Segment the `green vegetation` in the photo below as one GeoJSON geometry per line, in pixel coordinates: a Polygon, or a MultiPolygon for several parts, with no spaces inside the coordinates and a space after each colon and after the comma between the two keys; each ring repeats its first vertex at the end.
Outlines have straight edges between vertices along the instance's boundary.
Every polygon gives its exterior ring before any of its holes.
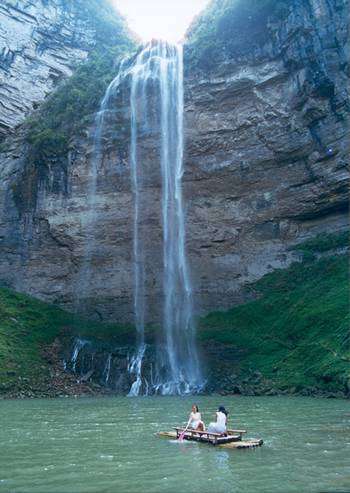
{"type": "MultiPolygon", "coordinates": [[[[97,43],[87,60],[77,67],[72,77],[62,82],[41,106],[37,112],[27,119],[28,161],[38,166],[46,164],[48,158],[54,159],[67,155],[69,147],[70,138],[74,135],[78,135],[87,125],[91,119],[91,115],[98,109],[99,104],[108,85],[116,75],[117,66],[122,57],[131,52],[135,47],[135,41],[128,31],[124,19],[111,8],[106,1],[102,2],[95,0],[79,0],[81,9],[80,16],[84,15],[95,24],[97,43]]],[[[67,8],[72,5],[68,1],[67,8]]]]}
{"type": "Polygon", "coordinates": [[[0,393],[5,392],[13,388],[24,388],[28,387],[38,388],[48,380],[50,373],[50,366],[43,354],[43,350],[49,345],[53,344],[57,337],[62,341],[70,339],[76,335],[95,339],[112,341],[115,339],[122,343],[133,342],[133,332],[132,327],[112,324],[93,323],[77,317],[54,306],[25,295],[14,292],[6,288],[0,288],[0,393]]]}
{"type": "Polygon", "coordinates": [[[116,74],[116,67],[115,63],[125,52],[121,46],[111,49],[102,54],[96,51],[90,55],[89,60],[78,67],[74,75],[59,86],[55,92],[45,101],[40,110],[27,120],[27,141],[29,145],[29,160],[38,164],[44,163],[49,158],[55,158],[67,155],[70,138],[74,135],[78,135],[87,125],[91,121],[90,115],[96,111],[107,87],[116,74]]]}
{"type": "MultiPolygon", "coordinates": [[[[348,287],[349,273],[348,258],[344,255],[292,264],[287,270],[277,270],[267,275],[250,287],[257,299],[224,312],[216,312],[207,316],[201,323],[200,337],[203,342],[212,340],[237,349],[238,361],[232,363],[244,374],[258,370],[280,390],[294,388],[296,392],[304,388],[314,388],[331,391],[343,390],[350,384],[350,367],[349,294],[348,287]]],[[[325,244],[318,240],[318,248],[325,244]]],[[[308,242],[313,248],[316,243],[308,242]]]]}
{"type": "Polygon", "coordinates": [[[350,241],[349,235],[349,231],[345,230],[336,234],[320,234],[313,238],[293,247],[294,250],[299,250],[303,252],[314,253],[323,253],[331,250],[345,247],[349,247],[350,241]]]}
{"type": "Polygon", "coordinates": [[[200,16],[193,22],[187,34],[188,42],[186,48],[190,65],[194,65],[203,70],[207,71],[223,62],[227,58],[245,56],[252,54],[256,57],[263,44],[268,38],[268,19],[272,21],[286,17],[289,11],[290,0],[213,0],[200,16]]]}

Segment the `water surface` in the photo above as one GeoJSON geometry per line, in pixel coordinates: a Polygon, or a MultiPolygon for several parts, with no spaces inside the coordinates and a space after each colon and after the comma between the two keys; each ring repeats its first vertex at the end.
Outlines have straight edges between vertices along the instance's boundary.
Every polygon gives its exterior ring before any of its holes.
{"type": "Polygon", "coordinates": [[[207,423],[211,420],[216,406],[223,403],[230,411],[231,426],[248,429],[251,437],[264,438],[264,446],[254,450],[227,450],[190,442],[179,443],[154,436],[158,430],[168,430],[186,420],[193,398],[189,397],[90,398],[42,400],[0,401],[0,441],[1,445],[0,468],[0,492],[27,493],[173,493],[214,493],[235,492],[246,493],[339,492],[350,491],[350,409],[348,401],[284,397],[206,397],[195,398],[207,423]]]}

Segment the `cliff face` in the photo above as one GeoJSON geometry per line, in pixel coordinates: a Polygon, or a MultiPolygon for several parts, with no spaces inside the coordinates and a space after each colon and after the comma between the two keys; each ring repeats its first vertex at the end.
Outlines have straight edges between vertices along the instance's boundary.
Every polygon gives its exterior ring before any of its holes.
{"type": "Polygon", "coordinates": [[[349,71],[347,60],[346,33],[346,2],[308,1],[266,2],[268,10],[257,12],[250,1],[235,4],[225,25],[222,19],[214,36],[218,47],[212,44],[204,52],[196,33],[206,21],[206,16],[193,29],[188,50],[187,109],[187,173],[185,177],[190,204],[189,211],[189,246],[193,259],[193,267],[205,309],[232,305],[239,297],[239,287],[245,282],[255,280],[272,269],[285,267],[294,259],[288,247],[310,236],[346,226],[348,164],[347,147],[347,117],[349,109],[347,92],[349,71]],[[221,42],[226,48],[222,49],[220,36],[230,35],[228,47],[226,38],[221,42]],[[284,10],[276,9],[283,2],[284,10]]]}
{"type": "MultiPolygon", "coordinates": [[[[256,28],[254,13],[248,12],[240,4],[229,14],[229,31],[235,42],[222,53],[219,45],[215,56],[201,53],[195,34],[191,35],[185,58],[186,77],[185,156],[184,194],[187,206],[187,246],[194,288],[196,310],[202,313],[215,309],[227,308],[244,299],[242,287],[274,269],[286,267],[299,256],[291,250],[292,246],[319,233],[337,231],[347,227],[347,101],[348,65],[346,59],[346,6],[344,2],[292,0],[281,14],[265,12],[256,28]],[[239,21],[240,37],[236,37],[232,16],[239,21]]],[[[0,261],[0,279],[16,289],[72,308],[78,296],[83,296],[83,306],[90,315],[105,319],[117,318],[121,321],[132,321],[133,266],[132,259],[133,202],[130,184],[128,87],[115,97],[103,133],[103,155],[98,174],[95,219],[93,223],[88,197],[93,140],[93,127],[88,136],[72,139],[69,156],[62,166],[58,160],[47,160],[44,180],[38,169],[25,167],[26,156],[20,136],[10,141],[2,154],[1,183],[2,215],[0,219],[1,254],[0,261]],[[79,288],[87,243],[91,260],[87,292],[79,288]]],[[[143,142],[144,166],[148,171],[144,197],[148,212],[142,228],[147,254],[147,303],[150,321],[158,318],[162,283],[159,174],[154,165],[159,151],[153,131],[145,134],[143,142]]]]}
{"type": "Polygon", "coordinates": [[[93,16],[91,12],[92,0],[71,2],[64,0],[3,0],[0,5],[0,77],[1,81],[0,102],[0,139],[22,122],[29,113],[38,106],[45,96],[51,93],[57,83],[63,78],[71,75],[75,66],[84,60],[95,46],[99,35],[98,17],[105,8],[102,1],[98,15],[93,16]]]}

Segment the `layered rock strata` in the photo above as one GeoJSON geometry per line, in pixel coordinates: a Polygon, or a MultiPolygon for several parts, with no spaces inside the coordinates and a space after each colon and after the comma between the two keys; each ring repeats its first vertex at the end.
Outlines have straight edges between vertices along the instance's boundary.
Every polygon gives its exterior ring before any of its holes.
{"type": "Polygon", "coordinates": [[[97,38],[96,18],[93,17],[87,6],[90,0],[84,3],[80,1],[51,0],[47,1],[41,0],[2,0],[0,4],[0,138],[5,136],[23,121],[26,116],[34,109],[38,107],[44,98],[53,91],[58,82],[72,74],[76,65],[85,60],[96,44],[97,38]]]}

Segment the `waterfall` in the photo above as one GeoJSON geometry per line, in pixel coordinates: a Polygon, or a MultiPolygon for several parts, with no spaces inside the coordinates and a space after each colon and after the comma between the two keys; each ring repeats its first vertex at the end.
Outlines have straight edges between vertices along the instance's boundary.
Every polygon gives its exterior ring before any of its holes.
{"type": "Polygon", "coordinates": [[[119,70],[117,75],[109,85],[101,102],[99,110],[96,114],[93,129],[93,144],[90,162],[88,181],[86,194],[88,203],[88,214],[84,214],[82,225],[87,237],[84,246],[82,265],[79,271],[75,291],[79,294],[75,301],[76,311],[84,311],[84,307],[81,306],[81,300],[85,303],[89,293],[89,285],[91,281],[91,270],[92,258],[95,242],[95,233],[97,210],[97,190],[98,174],[102,157],[102,138],[106,115],[110,107],[110,101],[115,91],[119,86],[123,70],[125,59],[123,59],[120,64],[119,70]]]}
{"type": "MultiPolygon", "coordinates": [[[[130,167],[134,209],[133,224],[134,310],[137,333],[137,350],[129,360],[128,370],[132,383],[129,393],[130,397],[148,393],[177,394],[198,392],[203,385],[195,338],[192,301],[192,290],[185,248],[185,219],[182,189],[184,142],[183,131],[184,105],[183,68],[183,54],[181,45],[172,45],[164,41],[152,41],[141,50],[135,59],[121,65],[118,75],[108,87],[95,120],[94,149],[92,157],[89,196],[90,214],[89,231],[93,237],[96,209],[97,176],[101,159],[102,136],[105,114],[110,108],[111,98],[118,89],[120,84],[126,80],[130,82],[130,167]],[[145,135],[156,137],[156,147],[158,151],[159,175],[162,196],[160,201],[163,242],[162,267],[163,271],[162,290],[162,316],[163,340],[158,343],[156,364],[147,379],[144,369],[147,347],[145,343],[146,298],[146,248],[142,226],[147,206],[143,200],[149,179],[141,151],[141,144],[145,135]]],[[[84,291],[91,276],[90,271],[93,241],[89,237],[82,274],[84,291]]]]}
{"type": "Polygon", "coordinates": [[[142,390],[142,366],[145,350],[144,334],[145,326],[145,274],[143,245],[139,233],[140,201],[140,194],[142,186],[142,176],[138,161],[138,109],[137,104],[138,92],[141,87],[141,82],[145,88],[149,73],[148,67],[142,64],[143,58],[143,50],[136,58],[135,66],[131,73],[130,105],[131,117],[131,134],[130,157],[130,163],[134,204],[133,239],[134,284],[134,306],[135,322],[138,340],[137,343],[138,347],[137,352],[132,358],[128,368],[129,374],[135,378],[129,392],[129,396],[136,396],[140,394],[142,390]]]}
{"type": "Polygon", "coordinates": [[[160,162],[162,193],[163,259],[163,284],[164,302],[162,323],[165,336],[165,344],[160,347],[157,367],[152,385],[153,392],[163,394],[180,394],[198,391],[202,384],[198,355],[196,347],[192,303],[192,290],[187,263],[185,245],[185,225],[182,189],[184,139],[183,134],[184,101],[183,88],[183,59],[182,46],[160,41],[149,44],[140,52],[131,70],[131,153],[130,157],[134,199],[134,298],[135,320],[139,338],[138,351],[129,368],[136,377],[130,391],[130,395],[137,395],[142,392],[142,362],[145,351],[144,335],[145,321],[145,283],[144,248],[140,232],[140,197],[143,185],[143,175],[142,162],[139,156],[139,127],[147,127],[150,118],[148,104],[150,82],[154,88],[155,80],[160,102],[160,162]]]}
{"type": "Polygon", "coordinates": [[[90,344],[89,341],[78,338],[74,341],[73,349],[71,357],[70,362],[72,366],[72,371],[75,372],[78,358],[80,352],[85,346],[90,344]]]}
{"type": "Polygon", "coordinates": [[[103,373],[103,380],[106,385],[108,384],[110,376],[111,367],[112,355],[110,354],[108,354],[105,366],[103,373]]]}
{"type": "MultiPolygon", "coordinates": [[[[135,377],[135,379],[131,386],[130,390],[128,395],[132,397],[140,395],[142,391],[142,387],[144,387],[143,392],[144,395],[148,395],[148,391],[149,387],[148,382],[146,378],[142,376],[142,368],[146,347],[144,342],[139,342],[144,340],[144,333],[140,333],[139,337],[138,348],[136,354],[132,357],[130,362],[128,366],[128,371],[130,375],[135,377]]],[[[137,331],[140,332],[140,330],[137,331]]]]}

